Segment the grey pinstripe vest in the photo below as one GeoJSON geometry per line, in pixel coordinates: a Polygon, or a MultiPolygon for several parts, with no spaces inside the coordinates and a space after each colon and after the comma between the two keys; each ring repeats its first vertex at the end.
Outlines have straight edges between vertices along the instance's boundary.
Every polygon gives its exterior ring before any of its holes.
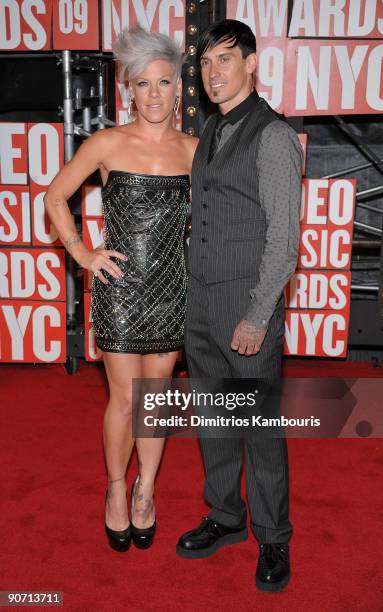
{"type": "Polygon", "coordinates": [[[188,253],[188,270],[195,278],[210,283],[246,277],[253,277],[257,279],[265,241],[266,227],[265,214],[258,201],[256,163],[261,133],[270,122],[278,119],[276,115],[264,100],[260,99],[254,108],[208,164],[208,154],[217,119],[217,114],[209,119],[195,154],[192,171],[192,227],[188,253]]]}

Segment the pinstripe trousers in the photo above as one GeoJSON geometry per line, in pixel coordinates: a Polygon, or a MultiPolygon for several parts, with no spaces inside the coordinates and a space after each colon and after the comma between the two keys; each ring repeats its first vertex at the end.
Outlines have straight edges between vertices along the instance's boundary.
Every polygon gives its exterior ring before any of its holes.
{"type": "MultiPolygon", "coordinates": [[[[252,431],[248,436],[241,438],[199,438],[206,473],[205,488],[205,500],[211,508],[209,517],[229,527],[240,528],[246,525],[246,505],[240,495],[240,477],[243,463],[245,467],[248,504],[252,531],[258,542],[287,542],[291,536],[292,528],[288,516],[288,464],[286,439],[282,438],[269,438],[252,431]]],[[[282,297],[271,319],[264,342],[258,354],[247,358],[230,349],[233,331],[249,304],[249,290],[257,284],[255,278],[245,278],[217,283],[207,284],[189,275],[185,329],[185,350],[189,373],[192,378],[251,378],[274,379],[280,376],[284,329],[284,302],[282,297]]]]}

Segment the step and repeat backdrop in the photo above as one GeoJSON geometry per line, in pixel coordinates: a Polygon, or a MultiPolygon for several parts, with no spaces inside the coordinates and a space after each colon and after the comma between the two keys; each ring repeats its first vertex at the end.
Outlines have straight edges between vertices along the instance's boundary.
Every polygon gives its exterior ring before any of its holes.
{"type": "Polygon", "coordinates": [[[258,91],[278,110],[287,116],[382,113],[383,109],[382,74],[383,48],[383,3],[379,0],[294,0],[289,27],[287,29],[288,0],[227,0],[227,17],[240,20],[248,24],[256,34],[258,50],[258,91]]]}
{"type": "Polygon", "coordinates": [[[65,254],[56,232],[45,212],[43,199],[47,187],[63,164],[63,124],[0,123],[0,331],[0,360],[4,362],[63,362],[66,358],[66,325],[65,254]]]}
{"type": "MultiPolygon", "coordinates": [[[[294,0],[288,27],[288,0],[227,0],[227,16],[247,23],[256,34],[258,48],[257,89],[272,107],[288,116],[339,114],[373,114],[383,112],[382,64],[383,60],[383,2],[376,0],[294,0]]],[[[44,211],[43,198],[48,185],[63,164],[63,130],[60,124],[0,123],[0,362],[64,362],[66,357],[65,334],[65,260],[63,248],[44,211]]],[[[300,251],[297,270],[286,289],[287,316],[286,320],[285,353],[289,355],[341,357],[346,355],[350,304],[351,252],[356,185],[353,179],[328,180],[303,178],[300,251]]],[[[150,30],[166,33],[184,45],[185,15],[191,2],[176,0],[0,0],[0,50],[16,52],[71,49],[111,51],[112,43],[121,29],[138,23],[150,30]]],[[[82,207],[84,242],[92,249],[102,242],[103,219],[100,186],[84,186],[82,207]]],[[[89,361],[103,358],[95,343],[90,319],[91,277],[84,273],[85,355],[89,361]]],[[[126,90],[116,76],[116,120],[119,125],[128,122],[126,90]]],[[[306,136],[300,135],[302,146],[306,147],[306,136]]]]}

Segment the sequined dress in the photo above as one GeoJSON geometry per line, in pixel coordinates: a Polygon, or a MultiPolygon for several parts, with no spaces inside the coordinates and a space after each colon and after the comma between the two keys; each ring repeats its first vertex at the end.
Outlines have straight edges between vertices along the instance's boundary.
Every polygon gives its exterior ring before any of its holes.
{"type": "Polygon", "coordinates": [[[102,351],[130,353],[150,353],[174,351],[183,346],[184,323],[186,303],[186,270],[184,256],[184,234],[190,186],[188,175],[158,176],[112,170],[102,191],[106,235],[105,249],[118,251],[128,257],[127,261],[113,259],[124,273],[123,279],[115,279],[106,272],[102,272],[110,283],[104,285],[98,277],[93,277],[91,314],[97,344],[102,351]]]}

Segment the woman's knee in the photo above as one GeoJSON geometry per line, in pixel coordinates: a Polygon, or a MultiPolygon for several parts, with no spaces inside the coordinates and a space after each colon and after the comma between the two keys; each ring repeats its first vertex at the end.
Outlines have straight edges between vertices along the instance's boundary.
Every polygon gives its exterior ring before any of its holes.
{"type": "Polygon", "coordinates": [[[111,395],[110,401],[108,407],[109,410],[127,422],[130,422],[132,418],[133,408],[132,398],[131,391],[122,392],[118,394],[111,395]]]}

